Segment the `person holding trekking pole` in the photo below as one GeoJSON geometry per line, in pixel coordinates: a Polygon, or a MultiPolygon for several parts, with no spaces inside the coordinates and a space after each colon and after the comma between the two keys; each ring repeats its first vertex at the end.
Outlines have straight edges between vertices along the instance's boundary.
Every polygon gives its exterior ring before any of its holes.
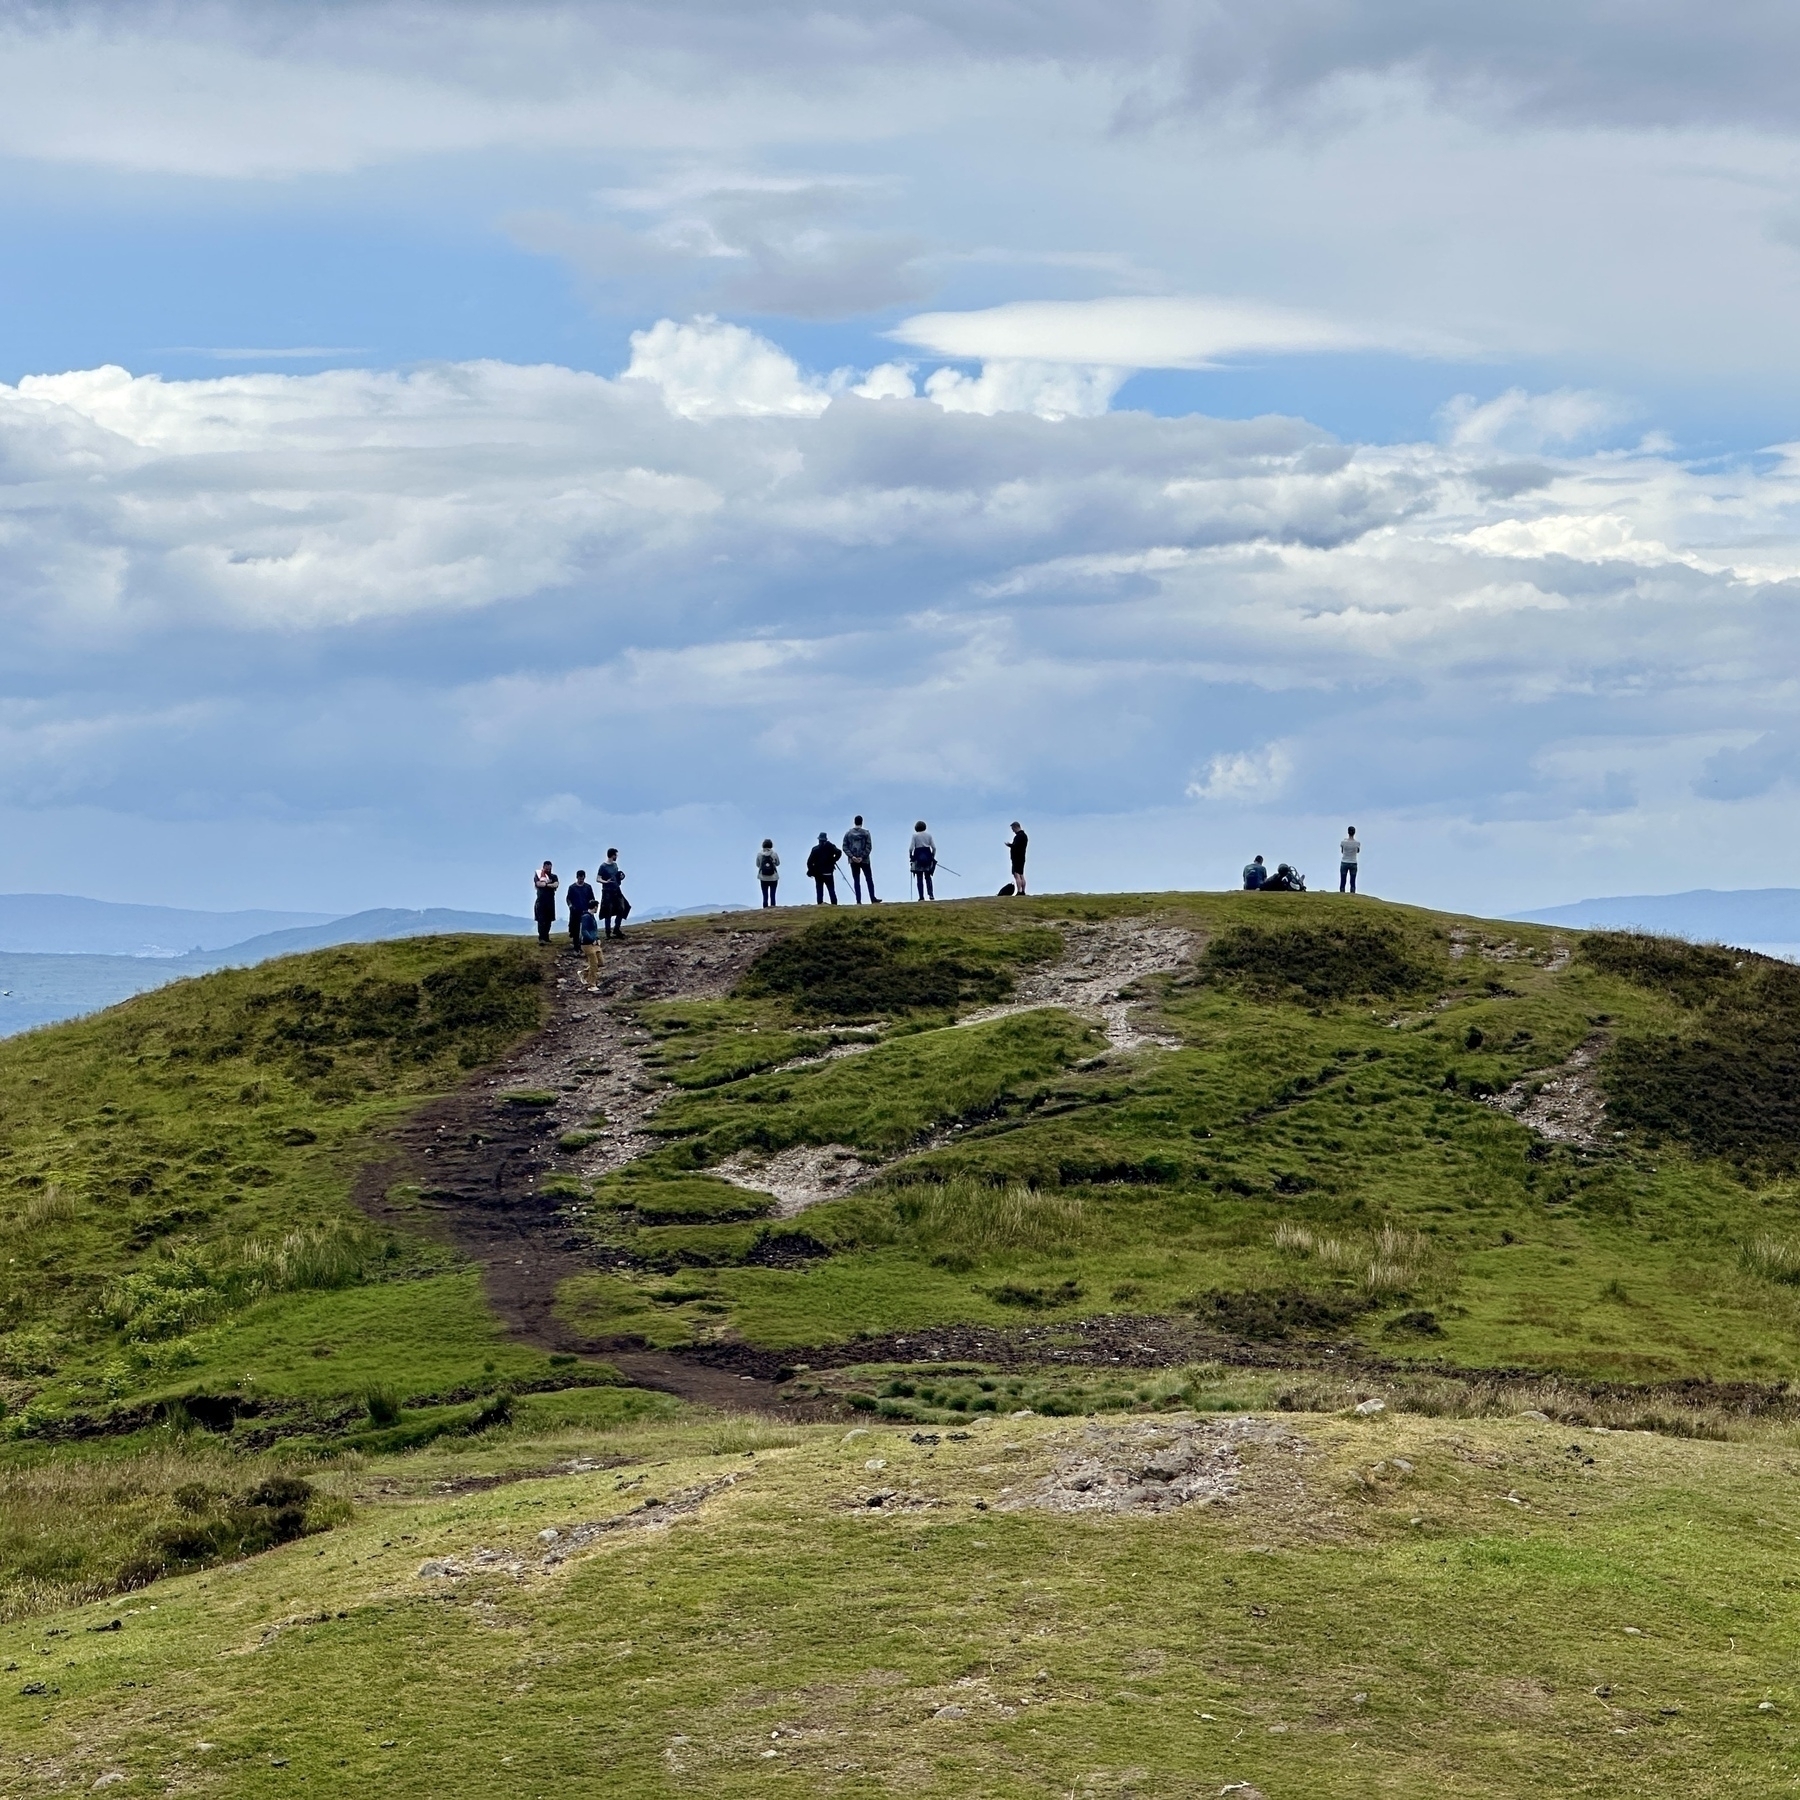
{"type": "Polygon", "coordinates": [[[806,872],[815,880],[816,904],[824,904],[828,894],[831,905],[839,904],[835,886],[835,869],[843,853],[830,839],[827,833],[821,832],[807,859],[806,872]]]}
{"type": "Polygon", "coordinates": [[[773,908],[778,904],[776,898],[779,876],[780,858],[774,847],[771,839],[765,838],[755,859],[756,869],[761,888],[763,908],[773,908]]]}
{"type": "Polygon", "coordinates": [[[918,900],[935,899],[933,879],[938,863],[934,839],[925,822],[921,820],[916,823],[909,847],[909,859],[916,886],[918,900]]]}
{"type": "Polygon", "coordinates": [[[848,864],[857,903],[862,904],[862,882],[867,881],[869,902],[874,904],[879,902],[874,886],[871,861],[872,853],[872,834],[864,827],[863,815],[856,815],[851,829],[846,832],[842,841],[842,849],[848,864]]]}
{"type": "Polygon", "coordinates": [[[1354,825],[1347,827],[1346,835],[1340,842],[1340,894],[1347,890],[1354,895],[1357,890],[1358,862],[1362,845],[1356,834],[1354,825]]]}

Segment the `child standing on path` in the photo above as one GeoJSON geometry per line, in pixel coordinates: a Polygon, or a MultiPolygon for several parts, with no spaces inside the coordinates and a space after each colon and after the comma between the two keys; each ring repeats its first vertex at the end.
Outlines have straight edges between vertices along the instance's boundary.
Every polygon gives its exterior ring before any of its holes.
{"type": "Polygon", "coordinates": [[[584,959],[584,967],[581,977],[582,984],[589,992],[597,992],[600,986],[603,963],[600,923],[591,907],[582,914],[580,926],[580,943],[584,959]]]}
{"type": "Polygon", "coordinates": [[[1340,893],[1346,891],[1346,884],[1350,893],[1357,893],[1358,862],[1362,846],[1356,834],[1354,825],[1347,827],[1347,832],[1340,844],[1340,893]]]}
{"type": "Polygon", "coordinates": [[[780,858],[769,838],[765,838],[756,858],[756,870],[761,887],[763,908],[774,908],[777,904],[776,896],[779,876],[780,858]]]}

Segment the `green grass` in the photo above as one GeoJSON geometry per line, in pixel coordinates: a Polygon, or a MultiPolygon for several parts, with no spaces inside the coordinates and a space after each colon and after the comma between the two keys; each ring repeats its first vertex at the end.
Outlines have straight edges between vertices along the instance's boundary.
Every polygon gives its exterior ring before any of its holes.
{"type": "Polygon", "coordinates": [[[1784,1791],[1796,1773],[1796,1690],[1789,1654],[1800,1611],[1788,1546],[1799,1525],[1786,1438],[1730,1444],[1391,1415],[1296,1417],[1306,1452],[1254,1454],[1237,1504],[1127,1522],[992,1511],[1002,1487],[1026,1483],[1086,1427],[1062,1420],[970,1422],[968,1441],[913,1444],[909,1425],[743,1437],[709,1450],[700,1435],[625,1429],[589,1441],[625,1465],[440,1496],[429,1489],[459,1465],[439,1459],[424,1479],[370,1465],[354,1522],[223,1570],[166,1581],[144,1596],[0,1630],[11,1681],[47,1691],[7,1695],[0,1780],[21,1789],[46,1767],[83,1790],[116,1770],[128,1795],[178,1778],[187,1791],[252,1796],[363,1785],[387,1795],[538,1795],[596,1786],[611,1794],[1193,1795],[1248,1781],[1271,1795],[1751,1794],[1784,1791]],[[667,1532],[621,1532],[542,1574],[539,1535],[729,1475],[739,1478],[667,1532]],[[417,1576],[428,1557],[468,1558],[478,1546],[503,1553],[496,1570],[445,1581],[417,1576]],[[876,1483],[936,1499],[936,1506],[887,1518],[859,1504],[876,1483]]]}

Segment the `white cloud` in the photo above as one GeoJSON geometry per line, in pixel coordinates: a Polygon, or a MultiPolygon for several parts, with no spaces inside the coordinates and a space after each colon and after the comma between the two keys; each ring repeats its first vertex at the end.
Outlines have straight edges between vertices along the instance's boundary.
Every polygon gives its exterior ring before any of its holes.
{"type": "Polygon", "coordinates": [[[1458,446],[1527,451],[1574,445],[1601,436],[1632,418],[1635,408],[1615,397],[1588,391],[1565,389],[1535,395],[1515,386],[1488,402],[1478,403],[1469,395],[1455,396],[1439,413],[1450,442],[1458,446]]]}
{"type": "Polygon", "coordinates": [[[876,365],[850,391],[862,397],[872,399],[910,399],[916,396],[912,366],[908,364],[889,362],[876,365]]]}
{"type": "Polygon", "coordinates": [[[1284,792],[1294,771],[1295,762],[1292,745],[1279,741],[1255,750],[1233,751],[1212,756],[1204,774],[1189,783],[1185,792],[1191,798],[1240,805],[1271,802],[1284,792]]]}
{"type": "Polygon", "coordinates": [[[623,379],[643,381],[658,388],[671,412],[688,419],[728,416],[815,416],[829,406],[830,394],[821,383],[804,378],[793,359],[757,334],[707,315],[682,325],[667,319],[630,335],[632,357],[623,379]]]}
{"type": "Polygon", "coordinates": [[[1007,412],[1027,412],[1049,420],[1094,417],[1105,412],[1128,371],[1027,361],[996,360],[986,363],[976,376],[945,367],[932,372],[924,384],[926,395],[946,411],[990,415],[1007,412]]]}

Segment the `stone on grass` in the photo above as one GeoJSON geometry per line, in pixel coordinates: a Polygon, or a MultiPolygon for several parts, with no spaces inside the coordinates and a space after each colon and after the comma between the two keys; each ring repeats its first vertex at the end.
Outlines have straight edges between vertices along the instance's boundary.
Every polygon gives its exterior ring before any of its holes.
{"type": "Polygon", "coordinates": [[[1355,1413],[1360,1416],[1369,1416],[1385,1411],[1386,1402],[1379,1398],[1369,1398],[1357,1404],[1354,1409],[1355,1413]]]}

